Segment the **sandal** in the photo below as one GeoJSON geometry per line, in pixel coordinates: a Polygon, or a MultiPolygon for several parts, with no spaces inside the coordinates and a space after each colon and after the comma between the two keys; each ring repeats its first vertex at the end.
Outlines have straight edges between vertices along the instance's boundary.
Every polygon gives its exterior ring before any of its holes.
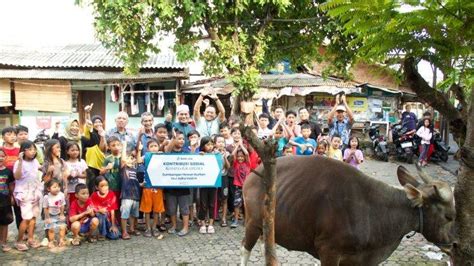
{"type": "Polygon", "coordinates": [[[106,239],[106,237],[102,235],[99,235],[98,237],[98,241],[105,241],[106,239]]]}
{"type": "Polygon", "coordinates": [[[141,236],[141,233],[136,230],[132,231],[130,231],[129,234],[132,235],[137,236],[141,236]]]}
{"type": "Polygon", "coordinates": [[[74,238],[71,242],[71,245],[74,246],[78,246],[82,243],[81,242],[79,237],[74,238]]]}
{"type": "Polygon", "coordinates": [[[224,219],[221,223],[221,227],[227,227],[228,225],[226,220],[224,219]]]}
{"type": "Polygon", "coordinates": [[[66,242],[64,240],[60,240],[62,241],[59,241],[58,247],[62,247],[66,246],[66,242]]]}
{"type": "Polygon", "coordinates": [[[34,248],[35,249],[41,246],[37,241],[33,240],[34,241],[28,241],[27,244],[30,248],[34,248]]]}
{"type": "Polygon", "coordinates": [[[199,232],[199,233],[204,234],[208,233],[207,232],[207,229],[205,225],[204,225],[200,227],[199,232]]]}
{"type": "Polygon", "coordinates": [[[207,232],[209,234],[214,234],[215,232],[215,230],[213,226],[211,224],[209,227],[208,225],[207,232]]]}
{"type": "Polygon", "coordinates": [[[131,238],[129,234],[128,233],[124,233],[123,235],[122,233],[122,239],[125,240],[130,240],[131,238]]]}
{"type": "Polygon", "coordinates": [[[2,244],[2,250],[3,252],[7,252],[11,251],[12,248],[7,244],[2,244]]]}
{"type": "Polygon", "coordinates": [[[175,234],[176,233],[176,229],[175,228],[171,228],[169,229],[168,230],[168,234],[175,234]]]}
{"type": "Polygon", "coordinates": [[[97,238],[94,236],[89,236],[88,238],[87,236],[87,241],[90,243],[96,243],[97,242],[97,238]]]}
{"type": "Polygon", "coordinates": [[[165,232],[167,229],[165,225],[166,224],[161,224],[158,229],[162,232],[165,232]]]}
{"type": "Polygon", "coordinates": [[[55,241],[49,241],[48,246],[49,249],[55,248],[56,246],[54,242],[55,241]]]}
{"type": "Polygon", "coordinates": [[[25,251],[29,250],[28,246],[24,243],[17,243],[16,242],[15,247],[18,251],[25,251]]]}

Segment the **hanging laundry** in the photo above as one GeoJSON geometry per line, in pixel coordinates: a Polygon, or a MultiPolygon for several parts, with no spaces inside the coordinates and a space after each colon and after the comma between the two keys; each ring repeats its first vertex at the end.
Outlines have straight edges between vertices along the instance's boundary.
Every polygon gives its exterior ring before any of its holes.
{"type": "MultiPolygon", "coordinates": [[[[137,115],[139,112],[138,102],[135,100],[135,96],[133,92],[131,92],[131,97],[130,95],[131,103],[131,115],[137,115]]],[[[132,91],[133,91],[132,87],[131,90],[132,91]]]]}
{"type": "Polygon", "coordinates": [[[158,107],[160,111],[163,110],[165,103],[164,97],[164,93],[163,92],[159,92],[158,99],[158,107]]]}
{"type": "Polygon", "coordinates": [[[120,93],[120,87],[117,85],[113,85],[111,91],[111,101],[114,102],[118,102],[120,93]]]}

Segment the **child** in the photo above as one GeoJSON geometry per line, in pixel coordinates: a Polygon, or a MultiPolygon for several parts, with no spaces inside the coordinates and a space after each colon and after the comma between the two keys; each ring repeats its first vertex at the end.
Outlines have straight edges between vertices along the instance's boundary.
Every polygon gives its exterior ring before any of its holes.
{"type": "Polygon", "coordinates": [[[311,132],[311,126],[308,124],[303,124],[301,127],[301,131],[302,137],[296,137],[288,142],[292,145],[297,147],[296,148],[296,155],[312,155],[314,152],[317,146],[317,144],[315,140],[310,138],[311,132]]]}
{"type": "MultiPolygon", "coordinates": [[[[217,209],[216,211],[217,203],[217,189],[212,187],[213,188],[200,188],[199,190],[200,200],[198,216],[200,228],[199,231],[202,235],[207,233],[212,234],[216,232],[213,226],[214,222],[214,219],[217,215],[217,209]],[[206,218],[210,219],[207,229],[206,227],[206,218]]],[[[211,137],[206,137],[202,138],[199,148],[202,154],[212,154],[214,151],[214,143],[211,137]]]]}
{"type": "Polygon", "coordinates": [[[68,142],[66,145],[66,156],[67,160],[65,163],[68,170],[69,175],[67,178],[68,205],[69,207],[74,200],[75,202],[75,197],[76,191],[75,187],[79,184],[86,184],[86,171],[88,167],[85,161],[79,157],[81,153],[79,146],[76,142],[68,142]]]}
{"type": "Polygon", "coordinates": [[[300,127],[296,122],[297,113],[291,110],[290,110],[288,111],[287,111],[285,115],[286,119],[285,119],[288,130],[290,135],[285,137],[288,137],[286,138],[290,139],[294,137],[298,137],[301,136],[301,129],[300,127]]]}
{"type": "MultiPolygon", "coordinates": [[[[25,141],[29,139],[29,131],[28,127],[21,125],[19,125],[14,128],[16,128],[17,136],[17,141],[15,144],[15,146],[19,148],[21,144],[25,141]]],[[[37,146],[37,156],[36,158],[40,164],[43,164],[44,160],[44,156],[42,148],[37,146]]]]}
{"type": "Polygon", "coordinates": [[[96,242],[96,238],[92,235],[98,227],[99,223],[99,219],[95,215],[89,195],[89,191],[87,185],[82,183],[80,183],[75,186],[75,200],[71,203],[69,211],[69,219],[71,230],[73,235],[73,239],[71,243],[74,247],[80,245],[80,240],[79,233],[86,235],[86,239],[91,243],[96,242]]]}
{"type": "Polygon", "coordinates": [[[228,158],[231,154],[224,148],[226,147],[225,142],[225,138],[221,135],[214,136],[215,150],[214,152],[221,154],[224,164],[223,168],[221,172],[222,186],[218,190],[219,199],[222,207],[222,214],[221,227],[227,227],[227,214],[228,204],[227,204],[229,192],[229,180],[227,175],[228,173],[228,169],[230,165],[228,158]]]}
{"type": "Polygon", "coordinates": [[[109,184],[106,178],[102,176],[98,176],[96,179],[96,191],[92,194],[91,199],[91,204],[93,208],[95,214],[99,221],[98,229],[99,231],[99,235],[98,239],[102,241],[107,238],[111,240],[116,240],[120,237],[120,233],[116,225],[115,221],[115,212],[118,208],[116,194],[109,190],[109,184]]]}
{"type": "Polygon", "coordinates": [[[350,148],[346,148],[344,152],[344,161],[348,163],[358,169],[360,169],[359,166],[363,161],[364,159],[362,151],[359,148],[359,141],[357,137],[354,136],[350,138],[349,142],[350,148]]]}
{"type": "Polygon", "coordinates": [[[232,152],[233,159],[234,181],[233,180],[234,190],[234,219],[230,227],[234,228],[238,227],[239,223],[238,224],[240,209],[243,205],[242,188],[246,178],[250,172],[249,153],[245,147],[242,141],[240,141],[238,147],[232,152]]]}
{"type": "Polygon", "coordinates": [[[8,225],[13,222],[13,215],[11,206],[12,204],[12,194],[14,179],[13,174],[11,170],[5,167],[4,163],[6,156],[4,150],[0,147],[0,243],[2,247],[2,252],[7,252],[11,250],[10,246],[7,243],[8,229],[8,225]]]}
{"type": "MultiPolygon", "coordinates": [[[[177,233],[178,236],[186,236],[189,232],[189,216],[190,212],[189,207],[191,203],[190,200],[190,188],[181,188],[177,189],[165,189],[166,209],[168,214],[171,218],[171,222],[172,226],[168,231],[169,234],[176,234],[177,219],[177,208],[179,207],[182,216],[183,222],[183,227],[181,231],[177,233]]],[[[175,129],[173,138],[165,149],[167,153],[171,153],[173,154],[180,153],[184,153],[183,149],[185,141],[184,140],[184,134],[175,129]]]]}
{"type": "Polygon", "coordinates": [[[268,128],[269,122],[269,116],[267,113],[263,113],[259,115],[258,122],[259,127],[258,128],[257,137],[261,139],[265,139],[272,135],[273,133],[273,131],[272,130],[268,128]]]}
{"type": "Polygon", "coordinates": [[[48,194],[44,196],[43,201],[43,207],[45,218],[45,230],[48,230],[48,242],[49,240],[48,248],[55,248],[55,229],[59,229],[59,247],[63,247],[65,244],[64,238],[66,233],[66,225],[65,223],[66,219],[64,215],[64,211],[66,203],[64,194],[61,191],[60,184],[59,180],[55,179],[50,179],[46,184],[48,194]]]}
{"type": "Polygon", "coordinates": [[[61,157],[61,149],[60,142],[55,139],[49,139],[45,144],[45,158],[42,170],[43,170],[43,181],[46,185],[50,180],[54,179],[58,181],[60,185],[61,191],[67,191],[67,178],[69,175],[66,164],[61,157]]]}
{"type": "Polygon", "coordinates": [[[331,139],[331,144],[329,148],[328,155],[329,158],[331,158],[342,161],[343,159],[342,153],[340,149],[341,142],[341,138],[338,134],[334,134],[331,139]]]}
{"type": "Polygon", "coordinates": [[[107,142],[111,155],[107,156],[104,161],[103,166],[100,170],[100,174],[104,176],[107,180],[108,184],[108,188],[114,193],[117,200],[120,199],[121,188],[120,179],[120,164],[121,160],[122,144],[118,138],[114,136],[110,136],[107,142]]]}
{"type": "Polygon", "coordinates": [[[290,156],[294,155],[293,148],[294,147],[290,144],[286,144],[283,149],[282,154],[282,156],[290,156]]]}
{"type": "Polygon", "coordinates": [[[219,125],[220,136],[221,135],[224,137],[225,141],[225,146],[230,145],[234,142],[232,137],[231,135],[231,131],[230,127],[228,123],[224,122],[219,125]]]}
{"type": "Polygon", "coordinates": [[[158,140],[158,144],[161,152],[165,152],[164,150],[167,145],[169,144],[168,133],[167,129],[165,124],[162,123],[158,123],[154,128],[154,129],[156,140],[158,140]]]}
{"type": "Polygon", "coordinates": [[[316,154],[320,156],[327,157],[327,155],[329,144],[326,139],[322,139],[318,142],[317,151],[316,149],[316,154]]]}
{"type": "Polygon", "coordinates": [[[199,153],[200,151],[200,135],[198,131],[196,130],[191,130],[187,135],[188,141],[190,145],[183,150],[188,153],[199,153]]]}
{"type": "MultiPolygon", "coordinates": [[[[143,189],[140,205],[140,211],[145,214],[145,231],[144,236],[149,237],[153,236],[160,239],[164,237],[155,229],[158,224],[158,219],[161,213],[163,213],[165,210],[164,206],[163,193],[162,189],[152,188],[148,187],[145,179],[145,186],[143,189]],[[153,210],[153,223],[150,227],[150,217],[153,210]]],[[[148,152],[154,153],[158,153],[160,150],[159,146],[158,141],[154,139],[150,139],[147,143],[147,148],[148,152]]],[[[160,230],[165,231],[166,229],[165,224],[160,224],[160,230]]],[[[138,157],[139,163],[143,162],[143,157],[138,157]]]]}
{"type": "Polygon", "coordinates": [[[13,173],[14,173],[15,183],[14,197],[18,206],[20,207],[21,211],[22,220],[19,227],[17,242],[15,246],[19,251],[24,251],[28,250],[28,246],[23,242],[23,238],[26,231],[28,231],[28,239],[27,244],[34,249],[40,246],[34,239],[34,234],[36,219],[39,215],[40,211],[40,202],[43,192],[42,185],[38,179],[39,168],[40,166],[36,158],[36,147],[32,141],[24,141],[21,146],[18,161],[15,163],[13,173]]]}
{"type": "MultiPolygon", "coordinates": [[[[139,215],[140,188],[141,186],[137,174],[137,162],[136,158],[132,156],[128,157],[126,154],[126,148],[122,149],[121,164],[121,203],[120,210],[121,218],[122,240],[129,240],[130,236],[127,230],[127,219],[130,226],[130,234],[137,236],[141,234],[135,229],[135,222],[139,215]]],[[[141,158],[141,153],[143,149],[142,141],[139,139],[136,156],[141,158]]]]}
{"type": "Polygon", "coordinates": [[[425,118],[424,120],[423,118],[423,126],[418,129],[416,133],[421,139],[421,150],[420,154],[419,165],[424,166],[428,165],[427,164],[427,153],[429,149],[430,143],[432,136],[432,132],[430,128],[430,124],[431,122],[429,118],[425,118]]]}
{"type": "Polygon", "coordinates": [[[13,167],[18,158],[20,152],[20,148],[14,146],[15,142],[16,142],[17,136],[16,131],[14,127],[5,127],[2,131],[3,145],[3,149],[6,156],[4,162],[5,167],[12,171],[13,171],[13,167]]]}

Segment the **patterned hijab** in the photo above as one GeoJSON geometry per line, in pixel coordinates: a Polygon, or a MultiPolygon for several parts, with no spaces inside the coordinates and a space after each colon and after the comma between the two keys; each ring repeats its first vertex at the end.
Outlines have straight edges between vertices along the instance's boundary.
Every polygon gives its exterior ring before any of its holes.
{"type": "Polygon", "coordinates": [[[64,137],[69,141],[79,142],[80,144],[81,136],[80,132],[79,130],[77,135],[72,135],[71,133],[71,129],[72,123],[76,122],[78,125],[79,127],[79,122],[77,119],[73,119],[75,120],[72,120],[67,124],[65,128],[64,137]]]}

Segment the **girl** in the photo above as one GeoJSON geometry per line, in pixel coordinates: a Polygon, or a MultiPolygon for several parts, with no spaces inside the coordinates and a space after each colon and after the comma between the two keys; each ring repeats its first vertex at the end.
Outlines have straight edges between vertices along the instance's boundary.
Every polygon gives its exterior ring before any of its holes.
{"type": "Polygon", "coordinates": [[[224,163],[223,168],[221,172],[222,186],[218,189],[220,198],[220,202],[222,207],[222,216],[221,227],[227,227],[227,215],[228,203],[227,205],[229,190],[229,180],[227,175],[228,173],[228,169],[230,165],[228,158],[230,154],[226,149],[225,139],[223,135],[217,135],[214,137],[215,149],[215,153],[221,154],[224,163]]]}
{"type": "Polygon", "coordinates": [[[430,128],[430,124],[431,122],[429,118],[425,118],[424,120],[423,118],[423,126],[418,129],[416,133],[421,139],[421,150],[420,154],[419,165],[424,166],[428,165],[427,164],[427,153],[429,149],[430,143],[432,136],[432,132],[430,128]]]}
{"type": "Polygon", "coordinates": [[[96,179],[96,191],[92,194],[91,198],[91,202],[97,218],[99,219],[99,224],[98,228],[99,232],[99,240],[104,240],[107,238],[111,240],[115,240],[120,237],[120,233],[117,226],[115,222],[115,212],[118,208],[117,200],[115,194],[109,190],[109,186],[108,182],[106,178],[102,176],[98,176],[96,179]]]}
{"type": "Polygon", "coordinates": [[[238,147],[232,152],[233,159],[234,181],[233,180],[234,190],[234,219],[231,225],[231,228],[235,228],[238,227],[238,224],[240,209],[243,205],[242,188],[246,178],[250,172],[249,153],[245,147],[242,141],[240,141],[238,147]]]}
{"type": "MultiPolygon", "coordinates": [[[[202,235],[207,233],[212,234],[216,232],[213,226],[214,219],[217,215],[217,188],[199,188],[200,201],[198,215],[199,223],[200,227],[199,231],[202,235]],[[206,229],[206,217],[208,217],[209,221],[208,227],[206,229]]],[[[214,143],[211,137],[206,136],[201,139],[199,150],[201,151],[200,154],[214,154],[214,143]]]]}
{"type": "Polygon", "coordinates": [[[52,179],[58,180],[62,191],[67,191],[67,178],[69,174],[66,165],[64,161],[61,157],[61,149],[60,142],[55,139],[51,139],[45,142],[45,155],[43,167],[42,169],[43,173],[43,181],[45,184],[52,179]]]}
{"type": "Polygon", "coordinates": [[[350,137],[349,142],[350,148],[345,149],[343,159],[346,163],[348,163],[358,169],[360,169],[359,165],[363,162],[364,159],[362,151],[359,148],[359,141],[357,137],[350,137]]]}
{"type": "Polygon", "coordinates": [[[2,247],[2,252],[7,252],[11,250],[10,246],[7,245],[8,225],[13,222],[12,203],[12,195],[13,185],[14,179],[12,171],[6,167],[4,163],[6,158],[5,151],[0,147],[0,243],[2,247]]]}
{"type": "Polygon", "coordinates": [[[58,228],[59,230],[59,247],[63,247],[65,244],[64,238],[66,233],[66,219],[64,213],[66,203],[64,194],[60,190],[60,182],[55,179],[51,179],[46,185],[49,193],[43,197],[43,207],[45,218],[45,230],[47,230],[48,240],[49,241],[48,248],[55,248],[55,229],[58,228]]]}
{"type": "Polygon", "coordinates": [[[28,250],[27,243],[31,248],[36,248],[40,246],[38,242],[35,242],[34,235],[36,220],[40,212],[40,201],[42,197],[43,189],[42,185],[38,178],[39,166],[40,168],[39,162],[35,159],[37,151],[35,144],[28,140],[21,144],[19,158],[14,167],[15,188],[14,193],[14,197],[18,206],[20,206],[22,219],[18,232],[17,242],[15,246],[19,251],[24,251],[28,250]],[[28,231],[28,240],[26,244],[23,242],[23,238],[26,231],[28,231]]]}
{"type": "Polygon", "coordinates": [[[78,183],[86,184],[86,175],[87,165],[85,161],[80,158],[81,151],[79,145],[75,142],[68,142],[66,146],[67,161],[65,163],[68,170],[69,175],[67,177],[68,207],[74,201],[76,200],[75,195],[75,188],[78,183]]]}
{"type": "Polygon", "coordinates": [[[323,139],[319,141],[318,146],[316,152],[316,154],[324,157],[327,157],[327,152],[329,145],[329,143],[327,142],[328,141],[323,139]]]}

